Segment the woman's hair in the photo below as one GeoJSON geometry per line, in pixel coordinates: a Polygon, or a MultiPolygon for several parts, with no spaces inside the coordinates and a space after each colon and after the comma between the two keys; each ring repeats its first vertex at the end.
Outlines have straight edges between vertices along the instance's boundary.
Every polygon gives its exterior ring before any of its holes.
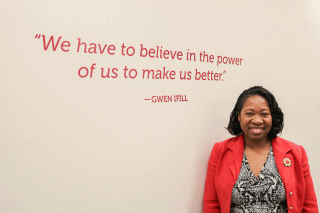
{"type": "Polygon", "coordinates": [[[265,98],[268,103],[271,112],[272,120],[272,126],[270,131],[267,136],[269,140],[276,138],[278,133],[281,133],[284,125],[283,121],[283,117],[284,115],[279,107],[275,98],[271,92],[261,86],[254,86],[242,92],[237,101],[233,110],[230,115],[230,120],[227,129],[231,135],[239,135],[243,133],[238,120],[238,114],[240,113],[244,103],[247,98],[251,96],[258,95],[264,98],[265,98]]]}

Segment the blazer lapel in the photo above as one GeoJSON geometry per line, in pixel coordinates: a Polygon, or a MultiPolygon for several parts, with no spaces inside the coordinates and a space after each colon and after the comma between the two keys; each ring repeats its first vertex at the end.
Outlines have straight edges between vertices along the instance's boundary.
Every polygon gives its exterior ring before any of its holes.
{"type": "Polygon", "coordinates": [[[282,139],[278,137],[272,140],[272,144],[274,156],[279,173],[285,186],[287,186],[290,175],[291,167],[289,166],[290,167],[285,166],[283,162],[284,158],[289,157],[290,160],[289,153],[292,149],[291,145],[284,140],[282,140],[282,139]]]}
{"type": "MultiPolygon", "coordinates": [[[[292,149],[291,145],[284,140],[278,137],[272,140],[272,144],[274,156],[279,173],[285,186],[288,184],[288,181],[290,177],[291,166],[289,167],[285,166],[283,162],[284,158],[288,157],[291,161],[289,153],[292,149]]],[[[226,156],[228,160],[228,164],[231,171],[233,175],[235,182],[237,179],[241,168],[244,149],[244,140],[243,135],[238,135],[240,136],[235,137],[226,145],[227,151],[226,156]]]]}
{"type": "Polygon", "coordinates": [[[234,137],[226,146],[229,151],[229,152],[225,153],[227,154],[228,163],[231,171],[233,175],[235,181],[236,181],[240,172],[241,167],[242,163],[243,154],[244,150],[244,140],[243,135],[239,135],[241,136],[234,137]]]}

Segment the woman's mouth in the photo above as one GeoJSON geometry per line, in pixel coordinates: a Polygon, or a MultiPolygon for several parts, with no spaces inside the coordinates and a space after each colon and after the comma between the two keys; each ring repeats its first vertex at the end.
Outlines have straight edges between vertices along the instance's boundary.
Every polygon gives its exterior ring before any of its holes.
{"type": "Polygon", "coordinates": [[[255,133],[253,134],[258,134],[262,132],[264,130],[261,128],[250,128],[251,132],[255,133]]]}

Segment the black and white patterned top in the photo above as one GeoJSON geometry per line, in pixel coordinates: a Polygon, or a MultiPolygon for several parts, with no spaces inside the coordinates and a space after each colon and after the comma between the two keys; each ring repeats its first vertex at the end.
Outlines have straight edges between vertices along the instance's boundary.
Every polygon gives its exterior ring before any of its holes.
{"type": "Polygon", "coordinates": [[[233,213],[287,213],[287,206],[285,189],[276,165],[273,153],[272,146],[269,153],[265,163],[257,178],[254,175],[252,171],[249,166],[245,153],[244,152],[243,157],[242,164],[239,176],[233,188],[231,202],[231,207],[230,212],[233,213]]]}

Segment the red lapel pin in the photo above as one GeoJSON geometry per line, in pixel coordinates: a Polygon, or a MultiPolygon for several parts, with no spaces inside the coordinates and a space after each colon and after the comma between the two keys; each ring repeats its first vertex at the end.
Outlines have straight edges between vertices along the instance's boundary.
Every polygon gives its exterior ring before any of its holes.
{"type": "Polygon", "coordinates": [[[283,162],[285,166],[289,167],[290,165],[291,167],[291,160],[288,158],[284,158],[283,162]]]}

